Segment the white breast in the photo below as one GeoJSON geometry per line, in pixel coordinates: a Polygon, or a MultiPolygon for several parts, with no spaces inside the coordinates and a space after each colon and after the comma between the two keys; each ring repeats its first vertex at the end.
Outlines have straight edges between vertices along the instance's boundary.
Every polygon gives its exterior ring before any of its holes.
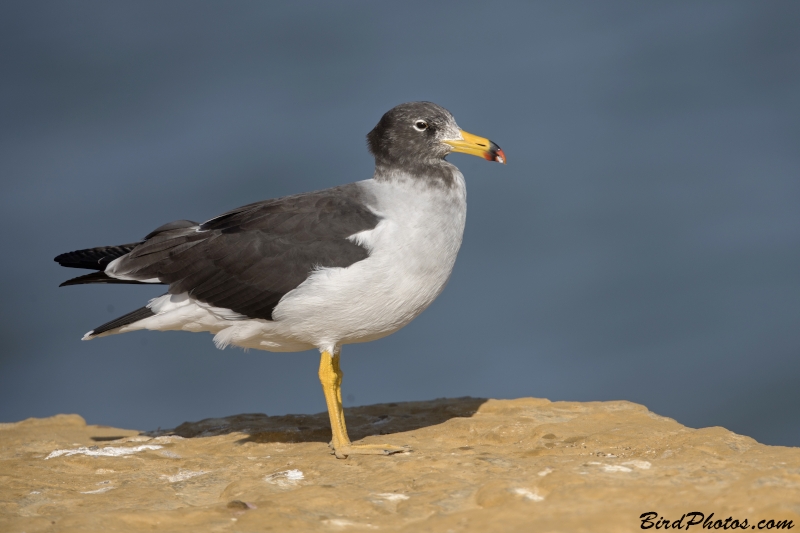
{"type": "Polygon", "coordinates": [[[314,272],[308,280],[285,296],[272,314],[276,322],[289,337],[326,349],[343,344],[373,340],[397,331],[419,315],[442,291],[451,273],[462,239],[466,215],[466,189],[462,175],[456,169],[453,188],[432,187],[415,179],[400,176],[388,182],[368,180],[359,183],[373,200],[370,208],[382,219],[374,229],[354,235],[350,239],[370,249],[370,257],[347,268],[324,268],[314,272]]]}

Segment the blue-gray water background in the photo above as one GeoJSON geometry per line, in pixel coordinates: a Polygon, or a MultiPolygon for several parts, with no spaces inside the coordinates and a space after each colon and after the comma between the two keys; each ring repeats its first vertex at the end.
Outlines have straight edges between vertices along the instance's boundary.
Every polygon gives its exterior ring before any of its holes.
{"type": "Polygon", "coordinates": [[[432,307],[404,330],[379,342],[344,347],[346,405],[466,395],[503,398],[529,396],[571,400],[631,400],[692,427],[720,425],[770,444],[800,444],[800,2],[735,2],[713,2],[290,2],[3,2],[0,11],[0,194],[2,304],[0,308],[0,421],[75,412],[93,423],[148,429],[241,412],[293,413],[324,411],[315,353],[279,354],[215,349],[208,334],[139,332],[81,343],[83,333],[163,292],[161,287],[115,286],[56,287],[81,271],[59,268],[52,257],[77,248],[132,242],[162,223],[181,218],[203,220],[248,202],[369,178],[373,167],[363,138],[386,110],[403,101],[432,100],[452,111],[463,129],[497,141],[509,156],[507,167],[462,155],[450,156],[468,178],[469,212],[464,244],[449,285],[432,307]]]}

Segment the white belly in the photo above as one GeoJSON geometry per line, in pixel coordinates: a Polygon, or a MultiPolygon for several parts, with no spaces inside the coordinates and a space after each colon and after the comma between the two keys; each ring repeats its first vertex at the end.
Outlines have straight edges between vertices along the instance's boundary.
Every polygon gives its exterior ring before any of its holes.
{"type": "Polygon", "coordinates": [[[359,183],[373,200],[370,206],[382,219],[375,228],[349,237],[371,251],[369,257],[346,268],[322,268],[316,271],[302,284],[285,295],[273,311],[273,320],[244,319],[195,301],[185,295],[160,297],[151,306],[158,315],[121,329],[121,332],[136,329],[176,329],[194,331],[209,331],[216,334],[214,340],[218,347],[230,345],[273,351],[297,351],[315,348],[332,351],[344,344],[369,341],[391,334],[406,325],[423,311],[441,292],[449,279],[462,239],[466,215],[466,192],[463,176],[456,170],[453,188],[432,188],[418,180],[400,179],[389,182],[364,181],[359,183]]]}

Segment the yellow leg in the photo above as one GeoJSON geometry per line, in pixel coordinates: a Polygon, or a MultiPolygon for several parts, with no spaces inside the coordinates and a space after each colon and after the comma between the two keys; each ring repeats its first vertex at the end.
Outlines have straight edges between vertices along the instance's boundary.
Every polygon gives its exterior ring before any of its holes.
{"type": "Polygon", "coordinates": [[[331,445],[337,458],[345,458],[349,455],[358,454],[371,454],[388,455],[396,453],[410,451],[410,448],[387,445],[353,445],[348,436],[345,421],[341,393],[341,386],[343,374],[339,364],[340,357],[338,353],[332,355],[325,350],[321,355],[319,374],[328,409],[333,436],[331,445]]]}
{"type": "Polygon", "coordinates": [[[341,383],[343,375],[339,367],[339,354],[332,355],[327,352],[322,352],[321,357],[319,371],[319,378],[321,382],[327,405],[330,419],[333,438],[332,443],[334,450],[346,447],[350,445],[350,441],[346,429],[341,398],[341,383]]]}
{"type": "Polygon", "coordinates": [[[345,430],[346,435],[346,428],[344,422],[344,418],[342,397],[341,386],[343,378],[343,373],[340,367],[340,353],[336,353],[332,358],[332,362],[333,370],[337,378],[336,390],[338,403],[340,409],[342,413],[342,425],[345,430]]]}

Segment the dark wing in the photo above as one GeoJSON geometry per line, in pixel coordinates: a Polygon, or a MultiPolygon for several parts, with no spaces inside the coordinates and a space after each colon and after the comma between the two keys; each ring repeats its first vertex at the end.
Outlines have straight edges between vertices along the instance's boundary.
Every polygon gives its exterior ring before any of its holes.
{"type": "Polygon", "coordinates": [[[111,261],[128,253],[144,241],[115,246],[107,246],[68,252],[57,256],[54,260],[64,267],[79,268],[98,270],[104,270],[111,261]]]}
{"type": "Polygon", "coordinates": [[[272,312],[282,297],[302,283],[316,267],[346,267],[369,256],[368,251],[347,239],[353,234],[374,228],[380,218],[366,207],[362,191],[358,185],[352,184],[326,190],[259,202],[238,208],[197,226],[168,229],[156,232],[122,258],[108,274],[114,277],[136,280],[159,280],[170,285],[169,292],[173,294],[188,293],[191,297],[216,307],[226,308],[252,318],[272,319],[272,312]]]}
{"type": "Polygon", "coordinates": [[[99,270],[90,274],[79,276],[63,282],[60,286],[101,283],[124,284],[140,284],[144,282],[130,279],[119,279],[108,276],[104,271],[112,261],[127,254],[147,240],[162,232],[183,228],[196,227],[198,223],[187,220],[178,220],[161,226],[146,236],[144,241],[114,246],[107,246],[78,250],[61,254],[53,259],[62,266],[76,268],[99,270]]]}

